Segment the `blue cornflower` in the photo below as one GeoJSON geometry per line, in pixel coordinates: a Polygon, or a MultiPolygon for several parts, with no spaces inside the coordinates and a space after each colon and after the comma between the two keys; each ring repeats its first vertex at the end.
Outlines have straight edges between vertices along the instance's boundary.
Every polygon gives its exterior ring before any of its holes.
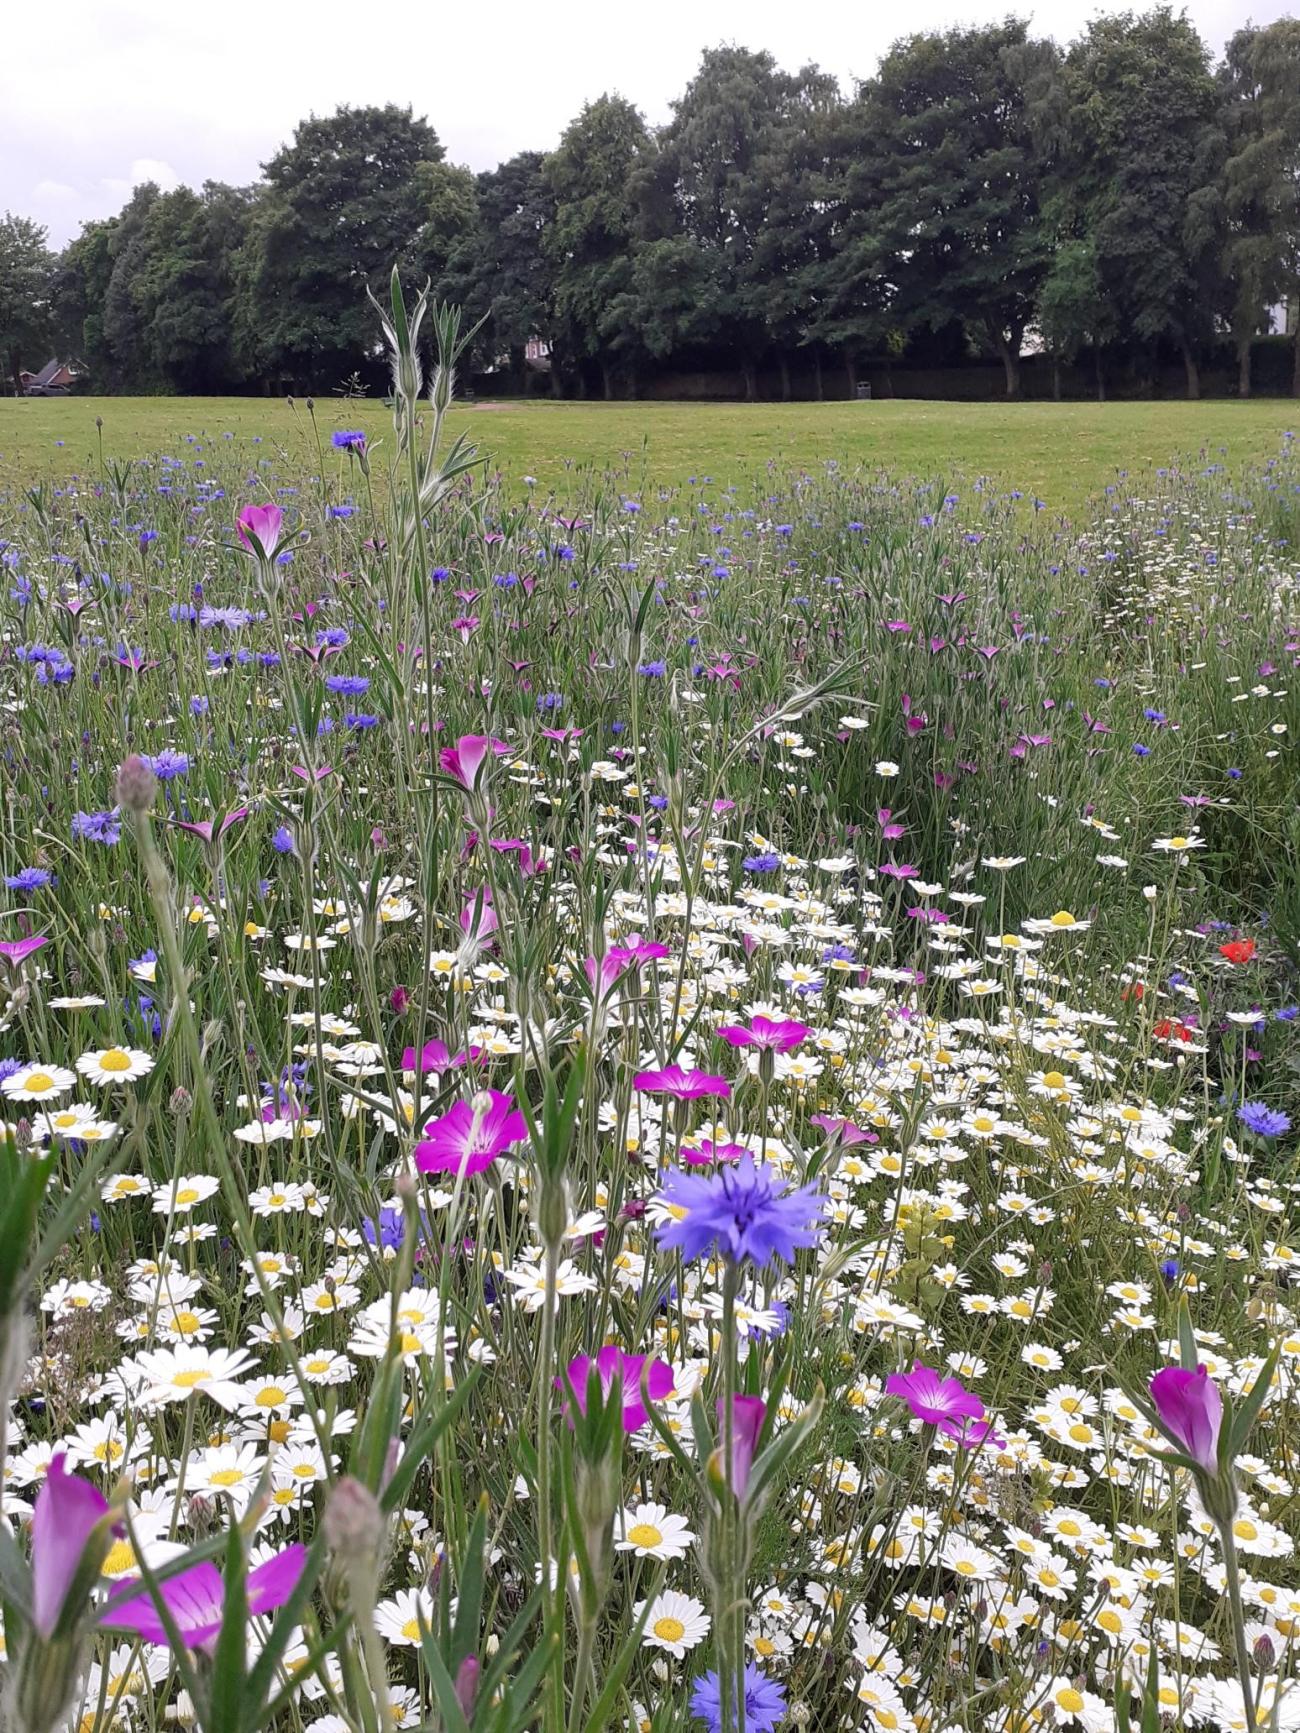
{"type": "Polygon", "coordinates": [[[1151,755],[1151,748],[1140,742],[1135,742],[1132,747],[1133,754],[1141,759],[1151,755]]]}
{"type": "Polygon", "coordinates": [[[333,694],[350,697],[361,696],[369,690],[370,682],[368,677],[356,675],[333,675],[325,678],[324,685],[333,694]]]}
{"type": "Polygon", "coordinates": [[[553,712],[560,709],[563,705],[563,695],[556,692],[547,692],[538,696],[536,703],[536,709],[540,712],[553,712]]]}
{"type": "Polygon", "coordinates": [[[316,644],[322,646],[342,648],[347,646],[350,641],[350,636],[347,630],[342,627],[321,628],[316,632],[315,639],[316,644]]]}
{"type": "Polygon", "coordinates": [[[1160,1265],[1160,1274],[1166,1285],[1170,1286],[1177,1281],[1180,1273],[1180,1267],[1177,1260],[1171,1258],[1163,1261],[1160,1265]]]}
{"type": "Polygon", "coordinates": [[[279,826],[273,835],[272,840],[272,845],[276,852],[282,854],[289,854],[294,852],[295,845],[293,835],[286,826],[279,826]]]}
{"type": "Polygon", "coordinates": [[[404,1239],[404,1213],[401,1208],[389,1206],[381,1209],[378,1219],[363,1217],[362,1230],[367,1243],[386,1251],[399,1249],[404,1239]]]}
{"type": "MultiPolygon", "coordinates": [[[[786,1697],[784,1688],[779,1682],[767,1678],[755,1663],[746,1664],[744,1676],[745,1724],[748,1733],[772,1733],[785,1715],[786,1697]]],[[[696,1679],[690,1702],[693,1716],[706,1722],[709,1733],[721,1733],[722,1719],[720,1681],[718,1671],[709,1671],[696,1679]]]]}
{"type": "Polygon", "coordinates": [[[1291,1129],[1291,1121],[1287,1114],[1279,1110],[1275,1110],[1262,1103],[1243,1103],[1238,1110],[1238,1120],[1251,1132],[1261,1137],[1270,1138],[1281,1136],[1291,1129]]]}
{"type": "Polygon", "coordinates": [[[644,662],[638,666],[637,673],[645,677],[661,678],[666,675],[666,662],[658,660],[644,662]]]}
{"type": "Polygon", "coordinates": [[[376,715],[368,713],[347,712],[344,717],[344,724],[348,729],[358,732],[364,732],[379,726],[380,718],[376,715]]]}
{"type": "Polygon", "coordinates": [[[797,1247],[816,1245],[823,1198],[817,1187],[800,1187],[786,1193],[778,1173],[768,1164],[756,1165],[750,1155],[708,1177],[678,1170],[667,1174],[660,1197],[683,1212],[681,1219],[670,1219],[659,1226],[657,1237],[661,1248],[680,1250],[685,1262],[715,1251],[731,1262],[748,1261],[761,1269],[775,1258],[792,1264],[797,1247]]]}
{"type": "Polygon", "coordinates": [[[334,449],[364,452],[366,448],[366,434],[360,430],[340,430],[333,433],[331,442],[334,449]]]}
{"type": "Polygon", "coordinates": [[[45,887],[53,882],[53,875],[44,869],[36,867],[27,867],[14,875],[5,877],[5,886],[12,890],[29,893],[45,887]]]}
{"type": "Polygon", "coordinates": [[[196,717],[201,717],[208,713],[210,706],[209,699],[201,694],[190,697],[189,706],[191,714],[196,717]]]}
{"type": "Polygon", "coordinates": [[[159,781],[164,782],[186,775],[191,767],[189,757],[184,753],[168,749],[164,750],[146,760],[159,781]]]}
{"type": "Polygon", "coordinates": [[[743,868],[750,872],[767,873],[777,870],[780,864],[779,856],[772,852],[766,852],[743,858],[743,868]]]}
{"type": "Polygon", "coordinates": [[[1227,777],[1231,780],[1240,780],[1243,776],[1242,770],[1238,768],[1229,768],[1226,773],[1227,777]]]}
{"type": "Polygon", "coordinates": [[[327,516],[332,519],[347,519],[355,515],[356,506],[346,504],[330,505],[327,511],[327,516]]]}
{"type": "Polygon", "coordinates": [[[81,840],[94,841],[109,845],[116,844],[121,838],[121,819],[117,810],[88,813],[79,811],[74,814],[71,823],[71,832],[74,838],[81,840]]]}

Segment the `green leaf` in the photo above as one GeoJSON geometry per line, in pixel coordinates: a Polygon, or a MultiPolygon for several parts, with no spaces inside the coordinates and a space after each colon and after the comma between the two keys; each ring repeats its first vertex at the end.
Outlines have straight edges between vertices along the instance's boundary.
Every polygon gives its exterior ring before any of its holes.
{"type": "MultiPolygon", "coordinates": [[[[451,1397],[447,1399],[432,1417],[416,1424],[408,1437],[403,1454],[379,1496],[380,1507],[387,1515],[400,1506],[419,1469],[423,1466],[443,1432],[450,1427],[469,1400],[481,1375],[481,1368],[475,1367],[461,1380],[451,1397]]],[[[432,1405],[432,1397],[423,1411],[432,1405]]]]}
{"type": "Polygon", "coordinates": [[[1198,1369],[1199,1361],[1197,1345],[1191,1319],[1187,1295],[1183,1294],[1180,1300],[1178,1316],[1178,1332],[1180,1364],[1184,1371],[1194,1371],[1198,1369]]]}
{"type": "Polygon", "coordinates": [[[210,1733],[239,1733],[246,1690],[248,1627],[249,1616],[246,1583],[247,1564],[242,1535],[237,1525],[229,1530],[225,1565],[222,1623],[214,1655],[210,1709],[210,1733]]]}
{"type": "MultiPolygon", "coordinates": [[[[297,1628],[301,1626],[323,1564],[325,1543],[324,1531],[319,1530],[313,1540],[299,1580],[289,1598],[280,1609],[259,1655],[248,1676],[246,1699],[251,1710],[260,1704],[269,1691],[281,1658],[297,1628]]],[[[245,1733],[260,1733],[260,1729],[271,1724],[271,1717],[258,1711],[255,1718],[245,1720],[245,1733]]],[[[350,1612],[336,1627],[321,1651],[327,1654],[339,1641],[351,1617],[350,1612]]],[[[296,1669],[295,1682],[306,1675],[308,1668],[296,1669]]]]}
{"type": "Polygon", "coordinates": [[[459,1572],[456,1616],[451,1635],[450,1655],[452,1667],[457,1669],[468,1656],[477,1655],[480,1640],[482,1599],[487,1539],[489,1500],[484,1496],[480,1499],[475,1518],[466,1541],[466,1548],[459,1572]]]}
{"type": "Polygon", "coordinates": [[[1228,1451],[1231,1460],[1240,1453],[1264,1403],[1271,1391],[1273,1378],[1281,1353],[1281,1339],[1275,1342],[1249,1391],[1242,1397],[1228,1425],[1229,1440],[1228,1451]]]}
{"type": "Polygon", "coordinates": [[[607,1671],[605,1684],[584,1725],[584,1733],[603,1733],[608,1726],[610,1714],[619,1692],[640,1647],[643,1634],[654,1602],[662,1588],[666,1573],[666,1566],[660,1566],[647,1593],[641,1613],[618,1655],[607,1671]]]}
{"type": "Polygon", "coordinates": [[[456,1694],[455,1684],[444,1663],[431,1631],[424,1629],[421,1638],[421,1651],[427,1671],[437,1697],[443,1721],[443,1733],[472,1733],[456,1694]]]}

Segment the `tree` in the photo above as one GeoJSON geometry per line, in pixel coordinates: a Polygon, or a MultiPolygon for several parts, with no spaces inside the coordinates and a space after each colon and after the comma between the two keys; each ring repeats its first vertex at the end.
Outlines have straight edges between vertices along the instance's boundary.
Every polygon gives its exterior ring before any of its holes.
{"type": "Polygon", "coordinates": [[[301,122],[292,141],[265,165],[267,188],[252,223],[248,285],[259,348],[257,363],[267,377],[309,387],[347,376],[375,355],[374,323],[365,288],[382,291],[394,266],[412,274],[417,268],[423,223],[421,169],[442,160],[444,152],[432,128],[407,107],[341,107],[334,115],[301,122]]]}
{"type": "Polygon", "coordinates": [[[1063,71],[1068,137],[1057,172],[1074,182],[1075,237],[1090,244],[1103,294],[1112,306],[1116,327],[1146,344],[1172,343],[1183,357],[1189,398],[1199,395],[1197,350],[1213,333],[1214,309],[1220,298],[1218,271],[1221,210],[1219,176],[1223,150],[1215,88],[1203,43],[1187,19],[1160,8],[1139,17],[1127,14],[1095,19],[1068,53],[1063,71]]]}
{"type": "Polygon", "coordinates": [[[146,220],[142,256],[135,269],[132,294],[143,328],[143,349],[150,372],[167,390],[182,393],[220,393],[243,381],[247,370],[234,327],[238,259],[248,232],[253,200],[249,192],[209,181],[199,194],[183,187],[157,198],[146,220]]]}
{"type": "Polygon", "coordinates": [[[1019,395],[1021,346],[1050,257],[1040,210],[1040,180],[1025,88],[1035,63],[1053,52],[1047,44],[1029,44],[1025,24],[1010,20],[990,26],[908,38],[895,45],[861,95],[864,143],[869,154],[865,180],[874,208],[866,237],[865,257],[894,285],[890,300],[891,319],[906,330],[921,326],[937,331],[955,319],[1003,360],[1008,397],[1019,395]]]}
{"type": "Polygon", "coordinates": [[[586,105],[564,133],[556,150],[546,159],[544,171],[554,202],[554,219],[546,235],[545,249],[552,268],[552,300],[557,334],[571,354],[599,363],[605,399],[613,396],[613,363],[619,356],[635,364],[639,342],[631,297],[634,269],[633,251],[637,216],[635,191],[654,155],[653,142],[640,112],[622,97],[606,95],[586,105]]]}
{"type": "MultiPolygon", "coordinates": [[[[767,174],[809,97],[805,83],[822,79],[815,71],[793,76],[781,72],[770,55],[733,47],[706,50],[698,73],[673,107],[673,119],[660,137],[660,162],[649,186],[650,242],[658,244],[659,257],[644,275],[651,282],[663,280],[665,263],[674,256],[691,283],[709,287],[702,300],[686,308],[678,342],[705,338],[699,308],[708,307],[717,339],[736,354],[744,375],[747,399],[757,398],[757,366],[773,340],[759,288],[765,268],[760,250],[769,194],[767,174]]],[[[662,324],[659,310],[643,307],[643,320],[662,324]]]]}
{"type": "MultiPolygon", "coordinates": [[[[1219,77],[1226,151],[1223,173],[1223,197],[1226,234],[1223,259],[1227,317],[1238,355],[1239,395],[1249,396],[1251,340],[1267,323],[1268,308],[1285,296],[1300,306],[1300,19],[1282,19],[1267,27],[1242,29],[1228,43],[1219,77]]],[[[1300,325],[1298,321],[1292,393],[1300,397],[1300,325]]]]}
{"type": "Polygon", "coordinates": [[[24,360],[31,358],[48,342],[51,329],[50,282],[53,262],[47,246],[47,230],[33,221],[7,212],[0,224],[0,350],[7,364],[15,395],[22,395],[20,376],[24,360]]]}

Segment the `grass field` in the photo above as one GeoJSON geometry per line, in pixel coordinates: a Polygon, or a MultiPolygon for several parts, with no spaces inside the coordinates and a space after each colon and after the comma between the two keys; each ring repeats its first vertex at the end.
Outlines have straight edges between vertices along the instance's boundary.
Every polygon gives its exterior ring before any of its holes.
{"type": "Polygon", "coordinates": [[[1300,1728],[1300,781],[1300,448],[1282,438],[1296,406],[500,406],[459,414],[509,481],[470,487],[432,426],[330,404],[318,427],[283,403],[80,401],[0,406],[0,1679],[2,1733],[1125,1733],[1291,1733],[1300,1728]],[[90,465],[86,483],[18,485],[90,465]],[[339,423],[377,436],[334,451],[339,423]]]}
{"type": "MultiPolygon", "coordinates": [[[[512,481],[528,475],[561,492],[565,474],[576,467],[608,470],[632,490],[646,481],[675,484],[697,475],[725,483],[769,466],[780,472],[837,460],[848,467],[887,465],[893,473],[970,480],[980,477],[1042,499],[1050,510],[1074,513],[1126,472],[1131,480],[1176,461],[1192,467],[1254,464],[1276,453],[1283,433],[1300,424],[1300,406],[1286,400],[1106,404],[962,404],[910,401],[752,405],[485,403],[454,418],[453,431],[468,427],[484,455],[512,481]]],[[[252,398],[80,398],[0,404],[0,486],[98,468],[100,416],[104,457],[123,459],[159,452],[177,453],[188,440],[272,444],[297,465],[309,462],[316,440],[304,405],[252,398]]],[[[335,428],[357,426],[376,439],[389,425],[382,403],[343,406],[326,398],[317,403],[316,420],[324,443],[335,428]]]]}

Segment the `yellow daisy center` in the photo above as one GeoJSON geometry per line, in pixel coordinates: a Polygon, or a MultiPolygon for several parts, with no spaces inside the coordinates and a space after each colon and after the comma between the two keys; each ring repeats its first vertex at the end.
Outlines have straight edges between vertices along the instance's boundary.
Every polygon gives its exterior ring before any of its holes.
{"type": "Polygon", "coordinates": [[[636,1547],[645,1548],[652,1548],[661,1544],[664,1538],[660,1530],[649,1522],[639,1522],[627,1530],[627,1540],[636,1547]]]}
{"type": "Polygon", "coordinates": [[[102,1054],[99,1062],[101,1070],[116,1074],[128,1071],[131,1067],[131,1060],[129,1054],[117,1047],[106,1051],[102,1054]]]}
{"type": "Polygon", "coordinates": [[[674,1617],[666,1615],[656,1619],[653,1628],[655,1636],[665,1641],[672,1642],[679,1642],[685,1634],[685,1626],[681,1621],[674,1617]]]}

